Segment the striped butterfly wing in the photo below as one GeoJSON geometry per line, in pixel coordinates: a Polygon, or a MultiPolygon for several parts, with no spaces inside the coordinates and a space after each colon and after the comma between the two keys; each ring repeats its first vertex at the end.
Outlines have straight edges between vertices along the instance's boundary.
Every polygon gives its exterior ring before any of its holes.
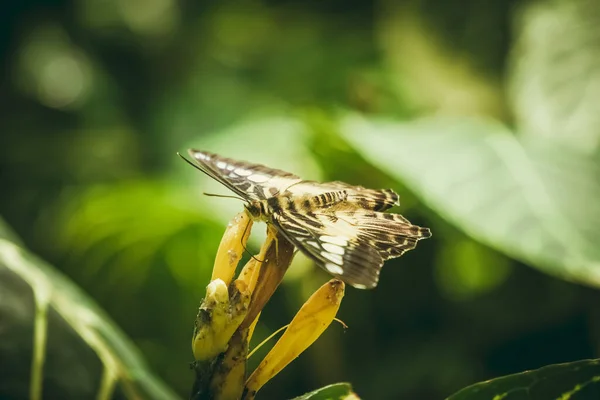
{"type": "Polygon", "coordinates": [[[200,169],[202,171],[228,188],[241,197],[247,200],[263,200],[281,194],[291,195],[295,197],[310,195],[314,196],[325,193],[343,190],[349,193],[346,201],[362,208],[378,211],[383,211],[399,203],[399,197],[395,192],[389,189],[377,190],[351,185],[337,181],[324,183],[302,180],[298,176],[282,170],[270,168],[263,165],[226,158],[213,153],[191,149],[189,153],[200,169]]]}
{"type": "Polygon", "coordinates": [[[298,211],[284,211],[273,216],[273,222],[288,239],[305,254],[329,273],[358,288],[372,288],[377,285],[381,268],[385,260],[397,257],[414,248],[418,240],[432,236],[429,229],[411,225],[402,215],[359,210],[343,211],[335,211],[323,209],[308,212],[298,211]]]}
{"type": "Polygon", "coordinates": [[[208,152],[191,149],[188,152],[198,166],[201,171],[222,184],[247,201],[254,200],[263,200],[271,197],[277,195],[288,187],[303,181],[298,176],[281,170],[270,168],[264,165],[235,160],[230,158],[222,157],[216,154],[208,152]]]}
{"type": "Polygon", "coordinates": [[[358,232],[359,240],[367,242],[377,250],[384,260],[400,257],[406,252],[415,248],[419,240],[432,237],[429,228],[422,227],[412,224],[405,218],[399,214],[375,212],[357,212],[349,211],[336,213],[336,216],[354,226],[359,227],[358,232]]]}
{"type": "Polygon", "coordinates": [[[289,187],[286,191],[294,196],[301,196],[309,194],[316,195],[343,190],[348,194],[346,201],[354,205],[368,210],[383,211],[399,204],[399,197],[392,189],[383,189],[379,190],[373,189],[368,189],[361,186],[355,186],[343,182],[337,181],[322,183],[311,181],[302,181],[289,187]]]}

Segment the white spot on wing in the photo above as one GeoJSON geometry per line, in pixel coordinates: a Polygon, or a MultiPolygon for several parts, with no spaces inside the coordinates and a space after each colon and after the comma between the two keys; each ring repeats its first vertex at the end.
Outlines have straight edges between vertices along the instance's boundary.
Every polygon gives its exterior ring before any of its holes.
{"type": "Polygon", "coordinates": [[[344,237],[338,236],[326,236],[324,235],[319,237],[320,241],[340,246],[346,246],[348,242],[348,239],[344,237]]]}
{"type": "Polygon", "coordinates": [[[326,252],[322,252],[321,255],[328,260],[334,263],[339,265],[343,264],[343,260],[341,255],[337,254],[328,253],[326,252]]]}
{"type": "Polygon", "coordinates": [[[337,275],[343,275],[344,271],[341,267],[335,264],[331,263],[327,263],[326,262],[325,267],[330,273],[337,275]]]}
{"type": "Polygon", "coordinates": [[[230,164],[228,165],[227,165],[226,169],[229,171],[233,171],[235,168],[235,166],[230,164]]]}
{"type": "Polygon", "coordinates": [[[218,161],[216,164],[216,165],[219,169],[223,169],[226,168],[227,164],[226,162],[222,161],[218,161]]]}
{"type": "Polygon", "coordinates": [[[263,183],[269,180],[270,179],[268,176],[260,174],[251,174],[253,175],[249,175],[247,179],[253,182],[258,183],[263,183]]]}
{"type": "Polygon", "coordinates": [[[243,177],[248,176],[252,174],[252,171],[246,169],[240,168],[236,168],[233,172],[238,175],[243,177]]]}
{"type": "Polygon", "coordinates": [[[322,246],[325,250],[331,253],[338,255],[343,255],[344,253],[344,248],[340,246],[334,244],[328,243],[323,243],[322,246]]]}
{"type": "Polygon", "coordinates": [[[356,283],[352,284],[353,287],[359,289],[367,289],[367,286],[363,284],[359,284],[356,283]]]}

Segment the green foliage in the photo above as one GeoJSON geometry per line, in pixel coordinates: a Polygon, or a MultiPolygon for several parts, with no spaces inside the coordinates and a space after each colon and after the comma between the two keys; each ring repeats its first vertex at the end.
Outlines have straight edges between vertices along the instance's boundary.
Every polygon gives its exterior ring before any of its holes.
{"type": "Polygon", "coordinates": [[[543,400],[547,399],[570,400],[579,400],[594,399],[600,397],[600,360],[584,360],[575,362],[547,366],[536,370],[524,372],[490,380],[470,386],[447,398],[447,400],[481,400],[485,399],[504,400],[543,400]]]}
{"type": "Polygon", "coordinates": [[[59,247],[69,247],[68,262],[77,265],[85,262],[86,268],[80,273],[87,279],[92,279],[102,272],[107,273],[111,279],[126,285],[132,291],[136,291],[157,261],[163,262],[180,285],[184,286],[207,280],[210,274],[209,269],[191,268],[191,265],[210,265],[211,257],[204,251],[215,247],[219,243],[214,236],[224,228],[214,224],[197,209],[193,197],[186,188],[171,185],[163,180],[135,180],[117,184],[92,186],[74,196],[65,196],[57,207],[60,212],[52,222],[59,228],[58,234],[50,240],[53,245],[59,247]],[[112,266],[107,270],[107,264],[112,266]]]}
{"type": "MultiPolygon", "coordinates": [[[[600,196],[600,125],[598,118],[598,6],[591,0],[502,1],[426,0],[359,2],[318,2],[248,1],[224,3],[166,0],[147,2],[116,0],[42,3],[26,0],[7,8],[0,18],[0,61],[6,77],[0,87],[0,188],[0,212],[28,248],[57,267],[102,306],[142,352],[153,370],[181,396],[187,396],[193,379],[186,366],[192,358],[189,335],[226,222],[243,208],[238,200],[201,196],[202,192],[230,194],[176,157],[175,153],[195,147],[293,172],[309,180],[341,180],[373,188],[392,187],[401,195],[400,212],[410,220],[432,229],[433,238],[402,258],[385,264],[378,289],[371,292],[348,291],[339,313],[349,327],[344,335],[328,331],[314,346],[260,391],[259,398],[290,398],[327,382],[349,381],[364,398],[440,399],[474,382],[562,362],[598,357],[598,312],[600,196]]],[[[290,320],[298,306],[327,278],[300,254],[262,317],[254,335],[257,342],[290,320]]],[[[0,291],[0,307],[11,304],[9,315],[31,317],[34,307],[21,297],[9,304],[6,290],[0,291]]],[[[30,348],[7,346],[9,353],[30,362],[30,348]]],[[[257,225],[248,244],[252,252],[262,240],[263,226],[257,225]]],[[[13,271],[0,285],[28,288],[13,271]]],[[[30,374],[28,363],[13,371],[17,383],[30,374]]],[[[2,240],[18,243],[16,235],[0,230],[2,240]]],[[[33,331],[22,331],[21,336],[30,340],[33,331]]],[[[514,383],[506,377],[504,392],[514,383]]]]}
{"type": "Polygon", "coordinates": [[[518,19],[516,39],[511,62],[509,89],[510,100],[521,135],[557,141],[562,146],[574,149],[586,155],[598,155],[600,151],[600,119],[596,106],[599,100],[599,91],[592,89],[598,85],[597,65],[599,54],[597,49],[600,41],[595,31],[600,19],[593,3],[588,1],[551,0],[543,2],[535,2],[524,7],[518,19]]]}
{"type": "Polygon", "coordinates": [[[397,123],[390,121],[369,121],[352,115],[341,122],[340,131],[363,156],[387,173],[410,186],[429,207],[474,238],[562,278],[600,287],[596,269],[600,266],[600,239],[595,229],[600,223],[600,208],[590,203],[590,199],[600,198],[600,173],[593,160],[550,142],[541,143],[534,139],[520,140],[499,124],[474,119],[438,118],[421,120],[409,123],[397,123]]]}
{"type": "MultiPolygon", "coordinates": [[[[176,395],[168,388],[149,370],[136,348],[115,324],[78,288],[67,278],[20,246],[6,239],[2,238],[0,244],[0,290],[2,300],[0,304],[0,319],[2,326],[0,333],[0,352],[4,365],[11,365],[12,375],[0,374],[0,398],[89,398],[108,399],[118,396],[131,399],[137,398],[156,399],[177,399],[176,395]],[[31,375],[25,373],[31,365],[31,375]]],[[[13,233],[2,227],[0,237],[10,237],[13,233]]]]}
{"type": "Polygon", "coordinates": [[[341,400],[345,399],[353,394],[351,385],[347,383],[338,383],[336,384],[332,384],[295,398],[293,400],[341,400]]]}

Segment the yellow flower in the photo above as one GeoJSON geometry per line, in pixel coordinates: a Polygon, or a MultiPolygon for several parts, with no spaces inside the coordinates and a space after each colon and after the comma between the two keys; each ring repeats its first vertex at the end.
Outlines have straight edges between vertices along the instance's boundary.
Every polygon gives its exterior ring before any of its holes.
{"type": "Polygon", "coordinates": [[[295,316],[283,335],[246,381],[245,399],[252,399],[260,388],[311,345],[325,330],[331,324],[338,310],[344,295],[344,282],[333,278],[316,291],[306,302],[295,316]]]}
{"type": "Polygon", "coordinates": [[[344,283],[333,278],[313,294],[296,315],[283,335],[250,377],[246,380],[246,360],[248,356],[248,344],[261,311],[279,285],[295,254],[293,245],[275,230],[268,228],[266,240],[259,253],[246,264],[236,279],[232,281],[237,266],[244,252],[252,222],[248,215],[244,212],[239,214],[229,223],[218,250],[211,280],[196,319],[192,345],[195,361],[193,365],[197,376],[191,393],[194,399],[208,398],[228,400],[239,399],[253,399],[257,391],[290,362],[297,357],[318,338],[334,319],[344,294],[344,283]]]}
{"type": "Polygon", "coordinates": [[[223,236],[216,255],[211,280],[211,282],[219,278],[228,285],[231,281],[235,273],[236,268],[243,255],[244,249],[250,233],[253,222],[245,211],[236,215],[233,220],[229,223],[227,228],[223,236]]]}

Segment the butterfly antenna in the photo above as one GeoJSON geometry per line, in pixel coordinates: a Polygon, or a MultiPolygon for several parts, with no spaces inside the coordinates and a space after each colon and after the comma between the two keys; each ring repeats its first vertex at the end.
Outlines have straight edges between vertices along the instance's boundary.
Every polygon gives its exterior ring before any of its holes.
{"type": "Polygon", "coordinates": [[[206,172],[204,171],[198,166],[189,160],[180,153],[178,151],[176,154],[183,159],[183,160],[196,169],[197,169],[206,174],[206,172]]]}
{"type": "MultiPolygon", "coordinates": [[[[177,151],[177,155],[190,165],[196,169],[197,169],[205,174],[214,178],[214,177],[192,162],[190,161],[178,152],[177,151]]],[[[203,193],[204,195],[216,197],[234,198],[245,202],[244,198],[239,197],[223,195],[212,194],[208,193],[203,193]]],[[[265,262],[258,259],[248,251],[246,247],[242,241],[241,244],[245,252],[249,254],[252,258],[258,262],[265,262]]],[[[242,238],[244,237],[248,228],[249,224],[247,224],[243,234],[242,238]]]]}
{"type": "MultiPolygon", "coordinates": [[[[215,177],[208,173],[200,167],[191,161],[189,160],[178,152],[176,154],[180,157],[187,163],[196,169],[207,175],[212,178],[215,179],[215,177]]],[[[203,193],[204,195],[209,196],[215,197],[232,198],[245,202],[244,198],[238,197],[225,195],[211,194],[207,193],[203,193]]],[[[224,182],[219,181],[222,183],[224,182]]]]}
{"type": "Polygon", "coordinates": [[[194,168],[200,171],[204,174],[222,183],[224,183],[223,182],[203,169],[201,167],[190,161],[178,152],[176,154],[183,159],[183,160],[194,168]]]}
{"type": "Polygon", "coordinates": [[[230,198],[243,201],[244,202],[246,201],[240,197],[236,196],[227,195],[215,194],[203,192],[203,195],[211,197],[230,198]]]}

